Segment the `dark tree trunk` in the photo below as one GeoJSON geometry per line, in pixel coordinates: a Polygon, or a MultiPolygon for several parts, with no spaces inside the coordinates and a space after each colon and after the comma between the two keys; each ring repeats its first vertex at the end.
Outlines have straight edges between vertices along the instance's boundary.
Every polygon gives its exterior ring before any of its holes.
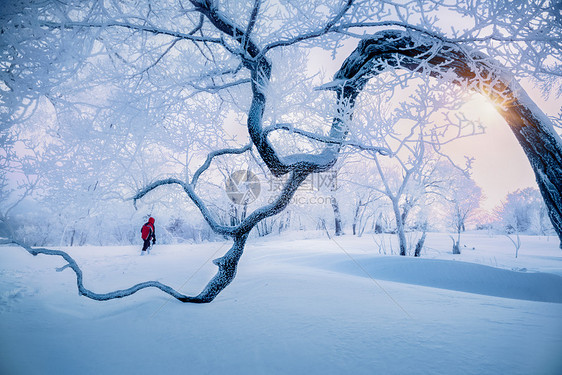
{"type": "Polygon", "coordinates": [[[395,215],[397,236],[399,240],[399,254],[402,256],[406,256],[407,250],[407,243],[405,233],[404,223],[403,220],[403,216],[400,211],[397,200],[392,200],[393,211],[395,215]]]}
{"type": "Polygon", "coordinates": [[[357,226],[359,218],[359,214],[362,206],[362,202],[360,199],[355,208],[353,222],[352,227],[352,231],[353,235],[356,235],[357,233],[357,226]]]}
{"type": "Polygon", "coordinates": [[[340,91],[352,99],[359,93],[370,78],[391,67],[416,71],[429,68],[431,76],[440,78],[445,73],[453,72],[456,76],[454,82],[478,91],[500,105],[496,106],[499,113],[504,117],[526,154],[533,169],[540,191],[547,206],[550,219],[562,242],[562,142],[553,129],[552,122],[535,104],[517,82],[503,72],[501,66],[484,54],[467,50],[449,42],[419,34],[414,41],[411,31],[388,30],[379,32],[371,37],[362,40],[355,51],[348,57],[336,75],[335,80],[329,88],[340,91]]]}
{"type": "Polygon", "coordinates": [[[425,242],[426,236],[426,230],[424,229],[423,233],[419,241],[417,242],[414,254],[415,257],[420,257],[421,253],[421,251],[423,248],[425,242]]]}
{"type": "Polygon", "coordinates": [[[460,244],[457,242],[453,241],[453,246],[452,253],[456,255],[461,254],[460,248],[460,244]]]}
{"type": "Polygon", "coordinates": [[[218,266],[218,271],[205,288],[197,297],[186,297],[184,302],[191,302],[206,303],[210,302],[227,286],[231,283],[235,276],[238,262],[244,250],[245,243],[248,235],[247,233],[234,238],[234,242],[230,250],[222,257],[214,260],[213,263],[218,266]]]}
{"type": "Polygon", "coordinates": [[[512,83],[508,89],[512,99],[508,108],[497,108],[499,113],[505,118],[527,156],[534,171],[537,183],[547,207],[550,219],[559,237],[562,241],[562,146],[559,138],[553,129],[549,120],[528,97],[521,87],[511,90],[514,85],[512,83]]]}
{"type": "Polygon", "coordinates": [[[343,233],[341,215],[339,208],[339,205],[336,198],[333,196],[331,196],[331,203],[333,210],[334,214],[335,232],[335,236],[341,236],[343,233]]]}
{"type": "Polygon", "coordinates": [[[460,245],[460,226],[457,233],[457,237],[456,241],[451,235],[451,238],[453,242],[453,246],[452,250],[453,254],[461,254],[460,245]]]}
{"type": "Polygon", "coordinates": [[[383,225],[381,224],[382,218],[382,213],[380,213],[374,217],[374,232],[378,234],[383,233],[384,231],[383,225]]]}

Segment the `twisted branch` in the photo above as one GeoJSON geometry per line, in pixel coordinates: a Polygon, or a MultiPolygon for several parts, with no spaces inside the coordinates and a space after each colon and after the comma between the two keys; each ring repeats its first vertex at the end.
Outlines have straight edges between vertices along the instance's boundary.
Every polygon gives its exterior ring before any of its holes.
{"type": "Polygon", "coordinates": [[[204,290],[199,296],[193,297],[187,296],[182,294],[170,287],[157,281],[148,281],[137,284],[129,288],[106,293],[96,293],[86,288],[83,283],[83,275],[82,271],[74,259],[67,253],[63,251],[43,248],[33,248],[23,243],[13,240],[8,241],[3,241],[2,244],[15,244],[23,248],[32,255],[35,256],[41,254],[45,255],[60,256],[68,263],[62,267],[57,269],[59,272],[67,268],[71,268],[76,275],[78,291],[80,295],[98,301],[105,301],[129,296],[145,288],[157,288],[182,302],[202,303],[207,302],[208,297],[204,290]]]}
{"type": "Polygon", "coordinates": [[[368,151],[378,153],[384,156],[391,156],[392,152],[389,148],[383,147],[374,146],[366,145],[351,141],[331,138],[323,135],[317,134],[300,129],[294,128],[288,124],[283,124],[279,123],[268,127],[264,129],[264,136],[266,136],[270,133],[277,130],[285,130],[289,132],[294,133],[319,142],[338,145],[343,146],[349,146],[357,148],[364,151],[368,151]]]}

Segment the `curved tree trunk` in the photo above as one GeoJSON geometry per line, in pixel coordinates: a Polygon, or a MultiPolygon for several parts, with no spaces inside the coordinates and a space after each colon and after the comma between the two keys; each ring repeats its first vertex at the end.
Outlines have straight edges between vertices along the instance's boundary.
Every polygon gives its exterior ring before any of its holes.
{"type": "MultiPolygon", "coordinates": [[[[248,233],[235,237],[234,242],[230,250],[222,257],[214,260],[213,263],[218,266],[218,272],[209,282],[203,291],[197,296],[193,298],[196,302],[210,302],[225,288],[231,283],[235,276],[238,262],[243,253],[248,233]]],[[[194,301],[186,300],[183,302],[192,302],[194,301]]]]}
{"type": "Polygon", "coordinates": [[[501,66],[487,56],[477,52],[464,50],[460,46],[437,39],[395,30],[386,30],[378,33],[361,41],[358,46],[346,60],[336,75],[335,80],[328,88],[357,96],[369,79],[390,67],[418,71],[424,71],[434,77],[440,78],[454,72],[455,78],[453,82],[477,91],[490,98],[513,132],[526,154],[533,169],[540,190],[547,207],[550,219],[562,242],[562,142],[553,129],[552,123],[514,79],[501,70],[501,66]]]}
{"type": "Polygon", "coordinates": [[[498,112],[502,115],[508,124],[525,152],[535,174],[536,180],[548,210],[549,217],[561,241],[560,247],[562,248],[562,148],[560,139],[554,131],[549,119],[532,101],[527,94],[516,82],[512,82],[508,89],[512,99],[508,106],[502,107],[497,107],[498,112]]]}

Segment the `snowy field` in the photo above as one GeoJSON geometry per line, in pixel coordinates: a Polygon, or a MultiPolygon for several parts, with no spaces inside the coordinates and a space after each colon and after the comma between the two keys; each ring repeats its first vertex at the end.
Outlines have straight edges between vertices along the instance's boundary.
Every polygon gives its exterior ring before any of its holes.
{"type": "MultiPolygon", "coordinates": [[[[380,249],[381,238],[343,236],[332,240],[315,233],[294,233],[289,236],[251,239],[241,260],[237,278],[209,305],[183,304],[157,290],[146,289],[119,301],[97,302],[77,295],[75,274],[69,269],[56,272],[65,262],[59,257],[39,255],[35,258],[19,247],[0,247],[0,374],[444,374],[562,374],[562,253],[555,238],[523,237],[518,259],[508,237],[474,233],[463,236],[464,247],[462,255],[451,254],[451,241],[446,234],[429,234],[422,259],[396,256],[388,244],[380,249]]],[[[108,292],[148,280],[158,280],[188,294],[197,294],[216,271],[210,260],[226,252],[229,242],[197,245],[156,245],[151,255],[140,257],[138,247],[78,247],[66,249],[83,269],[85,286],[96,292],[108,292]]]]}

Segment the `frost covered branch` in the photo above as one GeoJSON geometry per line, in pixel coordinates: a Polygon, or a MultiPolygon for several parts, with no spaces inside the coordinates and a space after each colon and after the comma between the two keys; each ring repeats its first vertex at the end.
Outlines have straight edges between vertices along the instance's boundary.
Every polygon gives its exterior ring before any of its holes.
{"type": "Polygon", "coordinates": [[[318,134],[313,133],[296,128],[293,127],[288,124],[279,124],[281,123],[270,126],[264,129],[264,136],[268,136],[272,132],[278,130],[285,130],[291,133],[294,133],[319,142],[323,143],[334,144],[342,146],[349,146],[357,148],[361,150],[366,151],[374,152],[380,154],[384,156],[391,156],[392,152],[389,148],[366,145],[356,142],[349,140],[339,140],[318,134]]]}
{"type": "Polygon", "coordinates": [[[227,83],[220,85],[212,85],[205,87],[199,86],[194,84],[190,84],[193,88],[201,92],[214,93],[218,92],[222,90],[234,87],[240,85],[251,83],[251,79],[241,79],[236,81],[227,83]]]}
{"type": "Polygon", "coordinates": [[[214,216],[205,203],[196,193],[192,185],[175,178],[164,179],[156,181],[146,186],[133,197],[131,199],[136,205],[136,201],[142,198],[147,194],[160,186],[176,184],[183,188],[183,189],[200,211],[207,222],[214,231],[220,234],[229,235],[233,235],[233,228],[222,225],[218,223],[214,216]]]}
{"type": "Polygon", "coordinates": [[[157,281],[148,281],[137,284],[129,288],[106,293],[96,293],[86,288],[83,283],[83,275],[82,271],[74,259],[67,253],[63,251],[43,248],[33,248],[23,243],[13,240],[2,241],[2,244],[15,244],[23,248],[32,255],[36,256],[40,254],[46,255],[59,256],[63,258],[68,264],[58,269],[59,272],[67,268],[71,268],[76,275],[78,292],[82,296],[99,301],[105,301],[129,296],[145,288],[157,288],[182,302],[201,303],[207,302],[209,292],[204,291],[199,296],[193,297],[187,296],[180,293],[174,289],[164,284],[157,281]]]}
{"type": "Polygon", "coordinates": [[[192,187],[195,187],[199,178],[201,174],[209,168],[213,159],[218,156],[229,154],[241,154],[247,151],[251,150],[252,144],[251,143],[241,148],[235,149],[231,148],[218,150],[209,153],[205,161],[201,167],[197,170],[192,178],[191,183],[192,187]]]}
{"type": "Polygon", "coordinates": [[[137,25],[123,22],[111,21],[98,23],[94,22],[60,22],[44,21],[40,23],[40,26],[55,29],[68,29],[91,28],[101,28],[118,27],[138,31],[144,31],[153,34],[170,36],[179,39],[189,40],[197,42],[201,42],[223,44],[223,39],[207,37],[193,35],[192,33],[183,33],[176,31],[142,25],[137,25]]]}

